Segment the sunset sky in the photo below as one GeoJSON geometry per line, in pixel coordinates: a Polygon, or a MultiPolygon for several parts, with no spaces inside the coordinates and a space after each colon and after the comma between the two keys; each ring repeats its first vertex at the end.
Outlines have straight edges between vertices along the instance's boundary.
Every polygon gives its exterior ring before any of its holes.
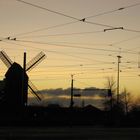
{"type": "MultiPolygon", "coordinates": [[[[134,96],[140,94],[140,69],[138,65],[140,66],[140,11],[140,0],[65,0],[0,0],[0,44],[0,50],[4,50],[12,60],[17,62],[23,65],[23,52],[27,51],[27,62],[29,61],[41,51],[43,51],[47,56],[45,60],[41,62],[38,66],[28,73],[31,81],[35,84],[38,89],[62,88],[66,88],[70,87],[71,78],[71,74],[74,74],[74,87],[80,88],[91,87],[105,88],[106,77],[113,76],[116,81],[117,79],[117,57],[118,55],[122,56],[120,66],[120,92],[124,88],[133,93],[134,96]],[[16,40],[8,40],[7,37],[11,39],[16,38],[16,40]]],[[[5,65],[0,60],[0,79],[2,80],[7,69],[5,65]]]]}

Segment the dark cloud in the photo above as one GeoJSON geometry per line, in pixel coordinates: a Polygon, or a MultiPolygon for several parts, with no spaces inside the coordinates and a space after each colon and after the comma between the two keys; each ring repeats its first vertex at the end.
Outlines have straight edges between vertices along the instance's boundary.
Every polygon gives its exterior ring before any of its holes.
{"type": "MultiPolygon", "coordinates": [[[[60,106],[64,106],[68,107],[70,104],[70,100],[71,90],[70,88],[66,89],[59,88],[57,89],[45,89],[38,92],[39,94],[43,95],[43,100],[40,102],[38,102],[34,99],[36,98],[30,98],[29,104],[36,104],[44,106],[47,106],[49,104],[59,104],[60,106]]],[[[93,87],[90,88],[80,89],[74,89],[74,94],[79,94],[82,96],[80,97],[74,97],[74,105],[77,106],[82,106],[83,102],[84,102],[85,106],[86,105],[90,104],[95,106],[98,107],[102,108],[102,105],[105,98],[104,98],[107,94],[107,90],[103,89],[100,89],[93,87]]]]}
{"type": "MultiPolygon", "coordinates": [[[[103,89],[100,89],[93,87],[89,88],[82,89],[74,88],[74,94],[81,94],[83,96],[97,96],[97,95],[101,97],[103,97],[107,95],[107,90],[103,89]]],[[[38,92],[38,93],[43,94],[47,94],[49,97],[49,95],[52,96],[62,96],[69,95],[69,97],[71,93],[71,89],[70,88],[66,89],[59,88],[57,89],[45,89],[38,92]]]]}

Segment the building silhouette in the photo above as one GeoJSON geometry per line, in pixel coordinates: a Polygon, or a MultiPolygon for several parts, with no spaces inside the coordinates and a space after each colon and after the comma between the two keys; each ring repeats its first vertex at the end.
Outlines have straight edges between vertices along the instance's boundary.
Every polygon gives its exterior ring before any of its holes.
{"type": "Polygon", "coordinates": [[[6,105],[10,107],[25,107],[23,106],[27,103],[28,83],[28,77],[26,73],[24,73],[24,71],[22,67],[18,64],[14,62],[10,68],[8,70],[5,75],[5,91],[6,105]],[[24,84],[23,81],[23,77],[24,79],[24,84]]]}

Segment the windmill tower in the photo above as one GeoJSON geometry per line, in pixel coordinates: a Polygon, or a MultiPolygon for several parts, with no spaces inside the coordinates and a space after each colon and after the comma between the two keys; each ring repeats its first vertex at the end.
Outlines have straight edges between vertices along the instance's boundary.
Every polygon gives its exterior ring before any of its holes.
{"type": "Polygon", "coordinates": [[[5,104],[7,107],[7,105],[11,107],[23,107],[27,105],[28,91],[36,96],[38,100],[41,100],[40,96],[36,93],[35,88],[35,87],[29,79],[29,78],[26,72],[30,71],[36,66],[45,58],[45,54],[42,52],[41,52],[26,64],[25,69],[21,67],[18,63],[12,61],[8,55],[3,51],[0,51],[0,57],[3,63],[7,66],[8,70],[5,75],[5,80],[4,78],[5,86],[5,97],[2,99],[5,100],[5,104]],[[24,85],[23,82],[23,77],[24,79],[24,85]]]}

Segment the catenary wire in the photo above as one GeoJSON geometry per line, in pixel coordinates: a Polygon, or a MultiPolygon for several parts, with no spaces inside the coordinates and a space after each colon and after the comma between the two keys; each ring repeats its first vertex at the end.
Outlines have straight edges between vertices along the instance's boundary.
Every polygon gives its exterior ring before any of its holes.
{"type": "MultiPolygon", "coordinates": [[[[63,13],[52,10],[49,9],[35,4],[23,1],[24,0],[16,0],[18,1],[31,6],[44,10],[50,12],[55,13],[55,14],[63,16],[74,20],[79,21],[86,23],[95,25],[104,27],[113,28],[117,28],[115,27],[110,25],[99,23],[97,23],[85,20],[85,18],[81,19],[68,15],[63,13]]],[[[123,28],[123,30],[131,32],[135,32],[140,33],[140,31],[139,31],[132,29],[123,28]]],[[[133,5],[134,6],[140,5],[140,3],[138,3],[136,4],[133,5]]],[[[127,6],[127,8],[132,7],[132,5],[129,5],[131,6],[127,6]]]]}
{"type": "MultiPolygon", "coordinates": [[[[58,44],[53,43],[41,42],[35,41],[25,40],[21,40],[15,39],[17,40],[10,40],[13,41],[23,42],[27,43],[40,44],[53,45],[61,47],[71,48],[75,48],[76,50],[76,48],[80,49],[95,50],[99,51],[112,52],[117,52],[117,53],[120,51],[116,50],[106,49],[98,48],[88,47],[74,46],[70,45],[58,44]]],[[[134,55],[138,54],[134,52],[128,52],[127,50],[127,52],[122,50],[121,53],[125,53],[136,54],[134,55]]]]}

